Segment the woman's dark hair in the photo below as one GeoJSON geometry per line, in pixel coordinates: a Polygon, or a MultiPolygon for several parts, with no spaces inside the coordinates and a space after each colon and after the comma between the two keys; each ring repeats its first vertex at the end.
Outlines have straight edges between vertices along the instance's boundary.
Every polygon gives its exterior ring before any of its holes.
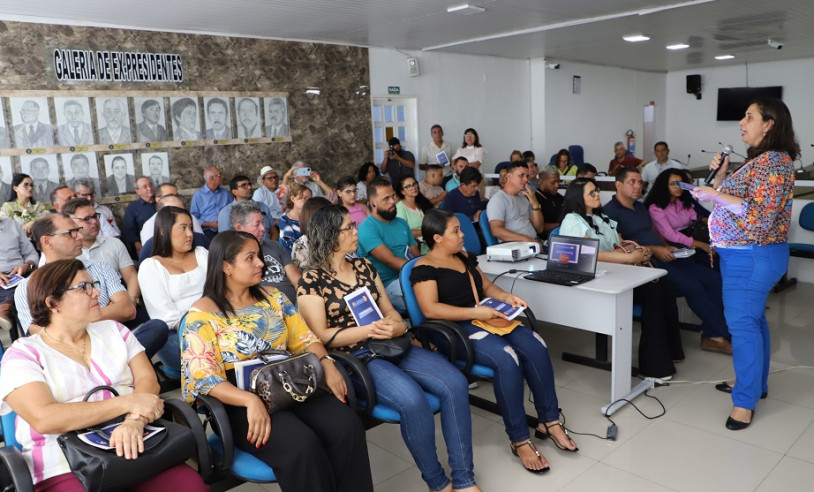
{"type": "MultiPolygon", "coordinates": [[[[596,187],[596,180],[589,178],[576,178],[568,185],[565,196],[562,215],[560,218],[560,223],[568,213],[576,213],[581,217],[595,230],[597,234],[602,234],[599,229],[595,224],[588,216],[585,205],[584,198],[584,188],[589,183],[593,183],[596,187]]],[[[609,218],[603,214],[601,206],[593,210],[592,215],[595,217],[599,217],[607,223],[609,223],[609,218]]]]}
{"type": "Polygon", "coordinates": [[[311,230],[313,231],[308,235],[309,247],[309,261],[310,265],[330,271],[331,267],[330,262],[331,256],[339,250],[339,230],[342,226],[345,217],[349,215],[348,209],[341,205],[332,205],[316,210],[310,218],[311,230]]]}
{"type": "Polygon", "coordinates": [[[786,152],[793,161],[800,157],[800,148],[794,133],[791,115],[787,107],[780,99],[766,97],[753,100],[749,105],[756,104],[764,121],[771,120],[775,123],[770,130],[765,134],[757,147],[748,147],[747,152],[747,158],[752,159],[765,152],[770,151],[786,152]]]}
{"type": "MultiPolygon", "coordinates": [[[[251,242],[258,246],[258,253],[260,249],[260,245],[256,237],[246,232],[230,230],[216,235],[210,244],[208,257],[206,278],[202,296],[211,298],[223,314],[235,313],[232,305],[227,298],[226,275],[222,268],[224,262],[233,264],[237,256],[247,243],[251,242]]],[[[261,302],[266,297],[262,289],[259,285],[249,286],[249,292],[252,298],[261,302]]]]}
{"type": "Polygon", "coordinates": [[[313,197],[308,199],[303,206],[300,216],[300,224],[301,236],[307,235],[308,225],[309,220],[312,214],[317,210],[324,207],[330,206],[331,202],[327,199],[323,197],[313,197]]]}
{"type": "MultiPolygon", "coordinates": [[[[689,183],[684,173],[676,169],[666,169],[658,175],[651,188],[645,200],[644,204],[648,207],[653,204],[662,209],[666,208],[670,203],[672,196],[670,192],[669,186],[672,176],[678,176],[681,182],[689,183]]],[[[692,209],[694,206],[693,199],[688,190],[682,190],[682,194],[678,198],[685,209],[692,209]]]]}
{"type": "Polygon", "coordinates": [[[358,182],[351,176],[345,176],[341,178],[337,183],[336,188],[337,192],[341,192],[345,188],[349,186],[355,186],[358,182]]]}
{"type": "Polygon", "coordinates": [[[185,215],[192,220],[190,212],[180,207],[166,206],[157,213],[154,226],[152,255],[167,258],[172,256],[171,232],[178,216],[185,215]]]}
{"type": "Polygon", "coordinates": [[[371,166],[376,170],[376,176],[379,176],[379,171],[377,166],[372,162],[365,162],[360,168],[358,174],[358,181],[363,183],[367,183],[366,182],[367,175],[371,166]]]}
{"type": "MultiPolygon", "coordinates": [[[[421,210],[425,212],[433,208],[435,208],[431,202],[421,192],[419,186],[418,193],[416,197],[416,203],[421,210]]],[[[403,193],[404,182],[408,179],[414,179],[413,176],[405,175],[400,178],[394,185],[394,190],[397,195],[402,201],[405,197],[403,193]]],[[[418,182],[416,179],[416,184],[418,187],[418,182]]]]}
{"type": "Polygon", "coordinates": [[[560,163],[560,157],[564,155],[565,157],[566,155],[568,159],[566,168],[571,165],[572,165],[572,162],[570,152],[566,149],[560,149],[557,154],[555,165],[555,166],[559,167],[560,163]]]}
{"type": "Polygon", "coordinates": [[[443,235],[450,220],[455,217],[454,214],[446,210],[435,208],[426,213],[422,222],[421,229],[422,235],[427,245],[431,250],[435,244],[434,234],[443,235]]]}
{"type": "MultiPolygon", "coordinates": [[[[22,173],[14,173],[12,179],[11,186],[12,188],[10,197],[8,202],[14,202],[17,198],[17,193],[14,187],[18,187],[22,182],[25,178],[32,179],[33,184],[33,179],[29,175],[22,173]]],[[[31,204],[36,204],[36,201],[33,196],[29,199],[31,204]]]]}
{"type": "Polygon", "coordinates": [[[85,269],[84,263],[74,258],[49,262],[34,271],[29,278],[27,286],[27,296],[33,324],[43,327],[49,326],[51,322],[52,309],[55,307],[54,303],[61,301],[64,295],[77,273],[85,269]]]}
{"type": "MultiPolygon", "coordinates": [[[[475,147],[481,147],[478,134],[476,130],[472,128],[469,128],[464,131],[464,135],[468,133],[473,133],[475,137],[475,141],[473,145],[475,147]]],[[[466,148],[467,146],[466,141],[464,136],[461,148],[466,148]]]]}

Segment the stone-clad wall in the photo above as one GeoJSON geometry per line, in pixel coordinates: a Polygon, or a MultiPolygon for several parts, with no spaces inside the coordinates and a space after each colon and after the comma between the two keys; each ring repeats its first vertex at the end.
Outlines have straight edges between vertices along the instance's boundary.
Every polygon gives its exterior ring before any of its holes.
{"type": "Polygon", "coordinates": [[[173,179],[181,189],[201,187],[202,169],[211,163],[221,167],[227,180],[234,174],[243,173],[254,178],[261,167],[267,164],[284,171],[296,160],[303,160],[321,173],[326,182],[333,183],[342,175],[355,174],[361,164],[373,155],[370,99],[366,91],[357,96],[358,87],[369,85],[368,49],[364,48],[322,44],[130,30],[6,22],[0,22],[0,90],[58,90],[67,92],[73,90],[150,91],[251,91],[288,92],[289,112],[292,142],[169,148],[173,179]],[[182,54],[183,60],[184,82],[180,84],[162,83],[58,82],[54,73],[52,52],[54,48],[130,51],[182,54]],[[317,96],[304,94],[307,87],[318,87],[322,92],[317,96]]]}

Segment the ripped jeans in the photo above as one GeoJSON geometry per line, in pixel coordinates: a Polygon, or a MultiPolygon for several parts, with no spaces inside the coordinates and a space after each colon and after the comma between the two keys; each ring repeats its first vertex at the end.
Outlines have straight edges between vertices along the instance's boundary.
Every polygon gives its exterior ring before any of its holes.
{"type": "Polygon", "coordinates": [[[520,325],[507,335],[501,336],[492,334],[467,322],[458,322],[462,329],[469,337],[475,351],[475,363],[491,368],[496,373],[493,383],[496,400],[502,414],[507,435],[512,442],[520,442],[529,438],[530,432],[527,425],[524,404],[524,379],[528,382],[539,422],[543,423],[558,420],[559,416],[558,400],[556,396],[552,366],[547,347],[541,336],[526,326],[520,325]]]}

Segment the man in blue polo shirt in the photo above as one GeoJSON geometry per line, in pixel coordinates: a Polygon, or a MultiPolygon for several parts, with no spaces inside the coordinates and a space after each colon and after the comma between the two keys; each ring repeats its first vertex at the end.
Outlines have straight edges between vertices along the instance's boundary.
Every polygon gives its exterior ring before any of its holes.
{"type": "Polygon", "coordinates": [[[606,215],[617,222],[617,229],[622,238],[635,241],[641,245],[649,247],[653,255],[653,264],[668,271],[667,279],[673,284],[678,294],[685,297],[689,306],[702,321],[701,332],[701,350],[732,354],[729,331],[723,314],[722,283],[720,274],[711,268],[707,268],[690,258],[676,258],[671,251],[676,249],[668,245],[654,230],[647,207],[637,200],[642,196],[643,183],[642,176],[636,168],[628,167],[619,170],[615,177],[616,195],[602,208],[606,215]]]}
{"type": "Polygon", "coordinates": [[[381,278],[391,303],[400,311],[406,310],[406,306],[398,279],[399,270],[407,261],[407,250],[414,257],[419,255],[418,247],[409,226],[406,221],[396,216],[396,197],[392,186],[388,180],[380,177],[371,181],[367,186],[368,204],[372,212],[358,227],[358,255],[371,261],[381,278]]]}
{"type": "Polygon", "coordinates": [[[218,215],[221,209],[233,200],[231,193],[221,186],[223,179],[223,175],[217,167],[209,167],[204,170],[204,186],[194,194],[191,201],[190,212],[200,223],[206,236],[213,238],[218,231],[218,215]]]}

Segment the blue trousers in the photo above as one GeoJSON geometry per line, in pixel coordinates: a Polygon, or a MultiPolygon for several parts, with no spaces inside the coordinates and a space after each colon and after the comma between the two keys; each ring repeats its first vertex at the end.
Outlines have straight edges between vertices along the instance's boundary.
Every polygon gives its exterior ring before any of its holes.
{"type": "Polygon", "coordinates": [[[725,313],[732,337],[733,359],[736,381],[732,394],[733,406],[754,410],[762,392],[768,392],[768,380],[771,351],[769,328],[765,313],[765,304],[771,288],[782,276],[788,267],[789,248],[787,243],[760,246],[756,245],[726,248],[717,248],[721,261],[721,269],[723,277],[723,294],[725,313]]]}
{"type": "Polygon", "coordinates": [[[452,486],[455,490],[475,486],[471,428],[471,416],[468,399],[468,382],[460,371],[438,354],[418,347],[412,347],[408,353],[397,366],[383,359],[375,358],[368,362],[367,367],[375,384],[378,401],[398,411],[400,418],[400,429],[405,443],[429,488],[433,490],[441,490],[450,483],[438,459],[435,443],[435,428],[433,412],[427,401],[424,391],[434,395],[441,400],[441,425],[448,452],[452,486]]]}

